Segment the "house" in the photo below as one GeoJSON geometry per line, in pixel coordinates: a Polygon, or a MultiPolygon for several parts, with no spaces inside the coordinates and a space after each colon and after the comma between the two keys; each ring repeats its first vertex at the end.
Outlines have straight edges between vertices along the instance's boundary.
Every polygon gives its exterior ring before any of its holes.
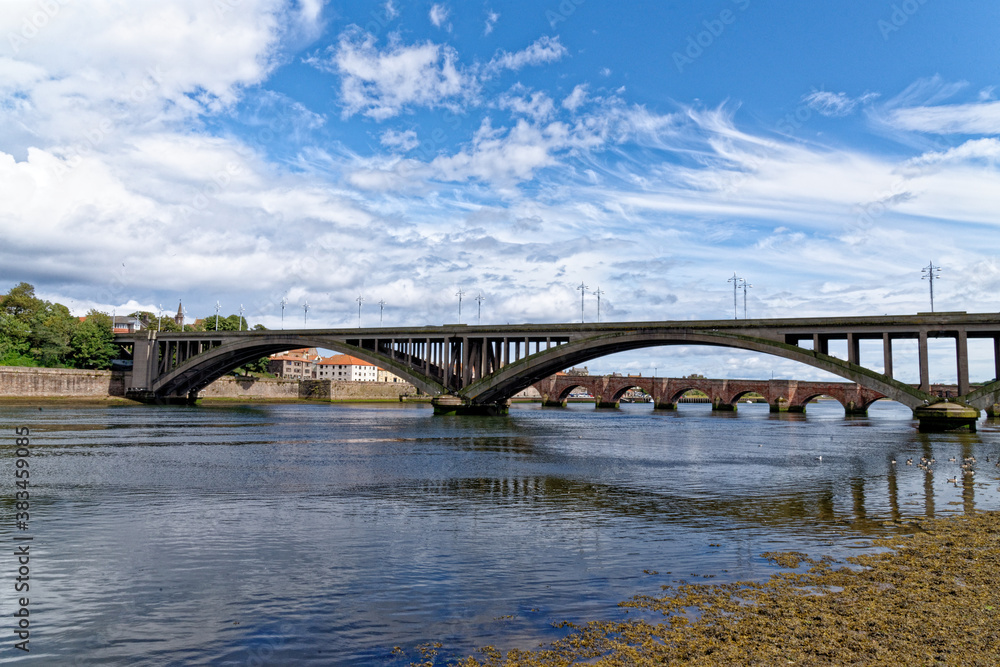
{"type": "Polygon", "coordinates": [[[335,355],[319,360],[317,367],[317,379],[370,382],[377,382],[379,370],[375,365],[349,355],[335,355]]]}
{"type": "Polygon", "coordinates": [[[270,355],[270,360],[267,371],[282,378],[297,379],[318,379],[318,365],[321,359],[317,352],[316,348],[299,348],[276,354],[270,355]]]}

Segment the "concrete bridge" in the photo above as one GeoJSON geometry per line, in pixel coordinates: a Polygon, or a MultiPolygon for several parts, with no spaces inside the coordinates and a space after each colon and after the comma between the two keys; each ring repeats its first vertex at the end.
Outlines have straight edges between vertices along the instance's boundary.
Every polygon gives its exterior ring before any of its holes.
{"type": "Polygon", "coordinates": [[[319,347],[351,354],[399,375],[433,397],[438,413],[493,414],[505,412],[512,395],[562,370],[609,354],[655,346],[702,345],[729,347],[774,355],[830,372],[912,408],[923,429],[973,426],[981,409],[1000,413],[1000,381],[973,390],[969,383],[968,338],[992,339],[996,376],[1000,378],[1000,314],[924,313],[906,316],[642,322],[585,324],[531,324],[496,326],[449,325],[417,327],[322,330],[162,333],[147,331],[115,336],[134,360],[128,395],[149,402],[193,401],[202,387],[229,371],[259,357],[298,347],[319,347]],[[944,338],[954,340],[958,396],[946,402],[929,391],[928,339],[944,338]],[[919,385],[915,387],[893,379],[893,342],[905,339],[917,341],[919,385]],[[863,366],[861,340],[881,341],[881,373],[863,366]],[[830,341],[846,341],[846,360],[829,354],[830,341]]]}
{"type": "MultiPolygon", "coordinates": [[[[625,376],[589,376],[558,374],[532,385],[541,395],[543,406],[565,407],[572,391],[582,388],[592,395],[597,408],[616,408],[629,389],[639,388],[652,398],[654,409],[675,410],[678,402],[687,391],[697,390],[705,394],[715,411],[735,411],[741,398],[751,393],[761,395],[769,405],[771,412],[804,412],[808,403],[817,397],[826,396],[839,401],[848,415],[864,415],[872,403],[880,399],[887,399],[885,395],[856,383],[824,382],[812,382],[789,380],[741,380],[694,378],[664,378],[625,376]]],[[[931,392],[939,397],[956,397],[957,385],[932,385],[931,392]]]]}

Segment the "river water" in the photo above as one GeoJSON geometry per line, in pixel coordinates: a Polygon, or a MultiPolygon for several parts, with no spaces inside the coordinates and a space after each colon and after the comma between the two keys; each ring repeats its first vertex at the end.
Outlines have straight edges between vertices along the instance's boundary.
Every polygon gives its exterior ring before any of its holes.
{"type": "Polygon", "coordinates": [[[738,414],[711,413],[709,405],[681,405],[677,412],[654,412],[647,403],[602,411],[581,403],[562,410],[517,405],[503,418],[434,417],[426,406],[293,404],[178,407],[57,405],[1,406],[3,515],[0,521],[0,609],[7,620],[14,611],[14,428],[31,428],[31,653],[14,650],[15,635],[4,629],[0,663],[52,665],[404,665],[419,658],[418,645],[440,641],[442,657],[461,657],[484,645],[528,648],[565,635],[553,622],[621,618],[618,602],[680,580],[710,582],[765,578],[775,571],[759,554],[790,549],[845,558],[908,520],[1000,506],[1000,426],[982,421],[979,433],[918,434],[905,406],[878,401],[867,418],[846,418],[837,402],[819,402],[804,415],[769,415],[766,405],[740,405],[738,414]],[[963,478],[959,465],[966,456],[976,456],[977,475],[963,478]],[[937,459],[928,472],[919,468],[921,456],[937,459]]]}

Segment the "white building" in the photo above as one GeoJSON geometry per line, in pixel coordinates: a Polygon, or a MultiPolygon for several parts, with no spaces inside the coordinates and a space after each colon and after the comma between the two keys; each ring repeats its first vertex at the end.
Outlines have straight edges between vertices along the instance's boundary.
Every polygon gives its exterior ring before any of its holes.
{"type": "Polygon", "coordinates": [[[320,360],[317,366],[317,379],[370,382],[377,382],[379,369],[374,365],[349,355],[336,355],[320,360]]]}
{"type": "Polygon", "coordinates": [[[402,383],[406,382],[406,381],[390,372],[380,368],[378,368],[377,373],[378,378],[377,382],[396,383],[402,383]]]}

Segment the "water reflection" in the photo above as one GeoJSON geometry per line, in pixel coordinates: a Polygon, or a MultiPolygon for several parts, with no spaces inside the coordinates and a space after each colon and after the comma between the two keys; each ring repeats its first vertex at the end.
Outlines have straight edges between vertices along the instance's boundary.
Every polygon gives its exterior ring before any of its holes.
{"type": "MultiPolygon", "coordinates": [[[[740,405],[739,413],[713,414],[707,405],[683,405],[675,412],[654,412],[646,405],[623,406],[621,410],[515,408],[507,418],[440,419],[424,408],[287,405],[177,408],[79,407],[38,410],[0,406],[0,422],[32,427],[39,495],[32,518],[46,528],[38,595],[51,610],[48,664],[67,664],[70,656],[85,654],[91,664],[169,664],[200,663],[406,664],[421,641],[444,639],[453,657],[487,644],[529,647],[554,635],[549,622],[615,617],[618,601],[680,578],[722,581],[765,576],[773,570],[758,554],[783,548],[843,556],[866,536],[913,529],[909,522],[947,512],[998,509],[997,426],[985,425],[978,433],[922,434],[913,429],[909,411],[876,404],[869,417],[845,419],[840,405],[811,404],[805,414],[770,414],[766,405],[740,405]],[[403,658],[392,657],[394,644],[410,652],[403,658]]],[[[9,539],[10,521],[2,521],[0,539],[9,539]]]]}

